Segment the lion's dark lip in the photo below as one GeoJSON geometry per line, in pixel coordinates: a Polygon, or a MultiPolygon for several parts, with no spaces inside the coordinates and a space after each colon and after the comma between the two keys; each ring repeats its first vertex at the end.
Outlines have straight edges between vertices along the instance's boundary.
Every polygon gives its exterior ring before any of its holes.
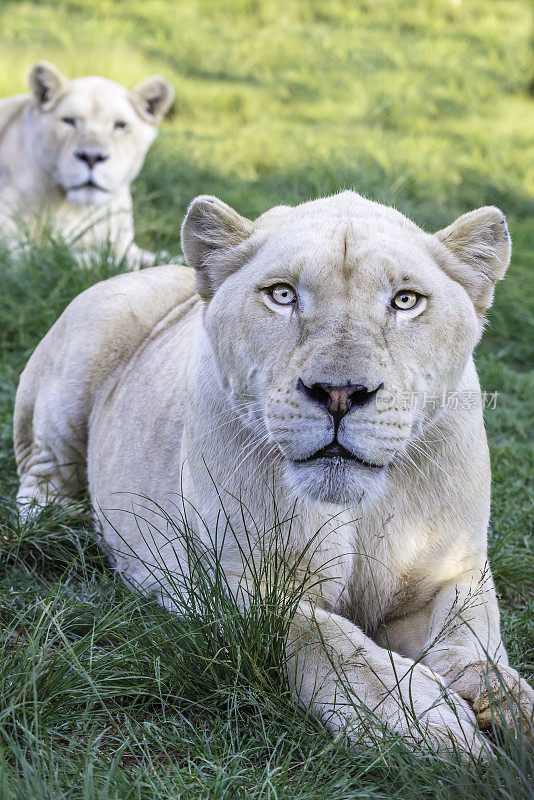
{"type": "Polygon", "coordinates": [[[89,180],[77,185],[69,187],[68,191],[73,191],[82,189],[87,188],[93,188],[103,192],[109,193],[109,190],[103,187],[96,183],[92,180],[89,180]]]}
{"type": "Polygon", "coordinates": [[[360,464],[370,469],[379,470],[383,469],[385,465],[379,464],[373,464],[362,459],[346,449],[339,442],[333,442],[314,453],[310,456],[304,459],[296,460],[295,463],[300,464],[308,463],[319,459],[330,460],[352,461],[360,464]]]}

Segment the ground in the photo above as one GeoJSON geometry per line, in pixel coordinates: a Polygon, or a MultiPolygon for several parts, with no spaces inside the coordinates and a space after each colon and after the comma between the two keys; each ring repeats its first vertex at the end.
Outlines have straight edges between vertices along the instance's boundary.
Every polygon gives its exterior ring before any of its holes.
{"type": "MultiPolygon", "coordinates": [[[[496,407],[486,412],[494,479],[490,555],[503,610],[503,632],[513,665],[532,679],[534,666],[532,435],[534,314],[533,267],[534,112],[529,3],[518,0],[358,0],[180,0],[76,0],[5,2],[0,5],[1,96],[25,90],[25,74],[36,59],[47,58],[69,75],[98,73],[130,85],[157,71],[176,86],[176,102],[133,190],[138,244],[179,254],[179,227],[188,202],[198,193],[214,193],[251,217],[278,203],[293,203],[349,187],[401,209],[429,231],[446,225],[461,213],[483,204],[497,204],[508,216],[514,249],[509,276],[498,288],[489,324],[476,358],[484,390],[498,393],[496,407]]],[[[523,740],[508,736],[497,744],[498,757],[487,766],[462,766],[439,757],[411,753],[396,741],[349,752],[291,704],[278,677],[279,634],[276,621],[260,610],[246,624],[208,590],[209,607],[184,619],[171,617],[115,580],[92,538],[88,514],[78,518],[51,507],[29,526],[18,523],[14,502],[16,479],[11,436],[11,418],[18,375],[33,348],[72,297],[92,283],[123,269],[100,254],[92,271],[77,271],[69,251],[57,236],[31,245],[18,267],[0,253],[0,616],[3,630],[0,665],[0,798],[317,798],[528,798],[534,766],[523,740]]]]}

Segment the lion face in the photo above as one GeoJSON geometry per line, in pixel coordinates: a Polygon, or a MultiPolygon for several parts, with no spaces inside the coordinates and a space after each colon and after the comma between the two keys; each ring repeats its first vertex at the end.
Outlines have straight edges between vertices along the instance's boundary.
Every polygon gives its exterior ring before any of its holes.
{"type": "Polygon", "coordinates": [[[345,504],[376,488],[387,478],[388,467],[401,456],[440,410],[440,403],[427,403],[458,387],[481,331],[481,321],[466,287],[453,276],[458,260],[439,238],[425,233],[398,212],[347,192],[290,209],[274,209],[253,223],[244,220],[239,243],[237,221],[224,210],[229,237],[219,250],[213,238],[213,207],[205,220],[198,220],[192,207],[184,224],[183,243],[187,257],[199,271],[198,288],[208,302],[203,320],[215,357],[220,380],[242,422],[252,430],[263,430],[281,454],[287,484],[298,496],[345,504]],[[203,236],[210,248],[202,253],[203,236]]]}
{"type": "Polygon", "coordinates": [[[63,191],[68,202],[98,206],[107,204],[116,193],[130,184],[140,171],[147,151],[157,133],[157,125],[172,101],[173,91],[169,84],[157,76],[131,91],[121,85],[100,77],[86,77],[68,81],[51,65],[40,63],[31,71],[30,82],[36,101],[33,111],[35,129],[36,157],[51,183],[63,191]]]}

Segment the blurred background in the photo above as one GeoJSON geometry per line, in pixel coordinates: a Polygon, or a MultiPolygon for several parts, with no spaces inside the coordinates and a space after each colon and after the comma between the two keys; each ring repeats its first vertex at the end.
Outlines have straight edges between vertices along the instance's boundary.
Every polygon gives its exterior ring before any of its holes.
{"type": "Polygon", "coordinates": [[[188,201],[203,192],[219,195],[242,213],[255,216],[275,204],[296,202],[349,187],[396,206],[431,228],[450,222],[454,215],[482,204],[495,204],[520,221],[534,211],[534,103],[528,87],[532,75],[531,44],[531,3],[520,0],[184,0],[25,0],[0,3],[0,97],[25,90],[27,70],[39,59],[52,60],[68,77],[97,73],[131,86],[153,73],[160,73],[175,85],[177,100],[134,188],[137,238],[141,246],[177,249],[179,225],[188,201]]]}

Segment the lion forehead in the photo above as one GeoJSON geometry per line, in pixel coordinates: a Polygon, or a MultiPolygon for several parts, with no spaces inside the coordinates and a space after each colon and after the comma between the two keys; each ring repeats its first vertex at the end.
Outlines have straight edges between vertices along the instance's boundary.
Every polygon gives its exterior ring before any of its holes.
{"type": "Polygon", "coordinates": [[[429,235],[414,223],[395,210],[367,200],[353,192],[345,192],[327,200],[313,201],[293,209],[280,208],[259,218],[257,226],[263,237],[253,267],[258,273],[265,272],[266,279],[286,277],[318,294],[338,295],[347,304],[354,303],[354,293],[363,296],[367,290],[387,289],[404,280],[416,280],[424,277],[433,283],[443,284],[446,278],[431,250],[429,235]]]}
{"type": "Polygon", "coordinates": [[[135,111],[128,97],[128,90],[119,84],[101,77],[88,77],[72,80],[67,90],[53,111],[54,117],[60,117],[67,113],[83,115],[87,120],[95,120],[115,118],[119,115],[126,117],[129,123],[138,122],[140,126],[144,124],[135,111]]]}

